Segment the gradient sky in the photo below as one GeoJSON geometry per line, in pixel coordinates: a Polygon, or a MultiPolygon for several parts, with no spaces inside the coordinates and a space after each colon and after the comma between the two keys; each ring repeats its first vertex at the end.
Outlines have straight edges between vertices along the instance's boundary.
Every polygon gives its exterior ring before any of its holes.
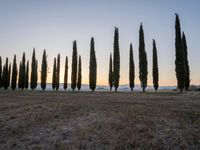
{"type": "Polygon", "coordinates": [[[18,63],[21,59],[23,51],[26,53],[27,59],[31,60],[32,52],[33,48],[36,48],[36,56],[39,61],[39,70],[40,70],[42,54],[44,49],[47,49],[49,67],[48,82],[51,82],[53,62],[53,58],[59,53],[61,54],[61,82],[63,82],[64,61],[66,54],[69,58],[69,75],[68,80],[71,81],[71,67],[72,41],[77,39],[78,54],[82,55],[82,66],[83,70],[82,77],[83,83],[88,83],[90,41],[91,37],[95,37],[95,43],[97,62],[97,85],[108,85],[108,69],[109,55],[113,50],[113,44],[114,26],[119,27],[119,37],[121,60],[121,73],[120,84],[128,84],[129,45],[131,41],[133,44],[136,73],[136,83],[139,83],[138,74],[138,48],[139,26],[142,21],[145,37],[145,41],[148,60],[148,84],[152,86],[152,40],[154,37],[157,43],[160,77],[160,85],[176,85],[175,66],[175,47],[174,43],[175,35],[174,31],[175,13],[179,14],[181,22],[181,27],[186,35],[188,46],[188,51],[191,74],[191,80],[192,84],[200,84],[200,67],[196,64],[200,64],[200,36],[200,22],[199,18],[200,12],[200,0],[194,0],[191,1],[187,0],[127,0],[31,0],[0,0],[0,53],[5,63],[5,57],[9,57],[9,59],[12,63],[14,53],[16,54],[18,63]]]}

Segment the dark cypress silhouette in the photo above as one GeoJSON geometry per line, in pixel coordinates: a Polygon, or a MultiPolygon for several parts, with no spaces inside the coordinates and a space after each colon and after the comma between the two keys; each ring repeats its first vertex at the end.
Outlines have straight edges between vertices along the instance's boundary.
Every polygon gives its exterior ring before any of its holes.
{"type": "Polygon", "coordinates": [[[26,69],[26,63],[25,65],[26,61],[25,54],[24,52],[23,55],[21,65],[21,77],[20,81],[22,82],[20,84],[22,91],[25,87],[25,83],[26,69]]]}
{"type": "Polygon", "coordinates": [[[26,69],[25,80],[25,89],[28,89],[29,85],[29,61],[27,61],[26,69]]]}
{"type": "Polygon", "coordinates": [[[139,33],[139,77],[142,89],[143,89],[143,91],[144,93],[147,86],[147,77],[148,73],[147,64],[148,66],[147,59],[147,55],[145,49],[144,35],[142,23],[141,22],[139,33]]]}
{"type": "Polygon", "coordinates": [[[113,69],[112,58],[112,54],[110,54],[109,68],[109,77],[108,82],[109,80],[110,91],[112,91],[113,83],[113,69]]]}
{"type": "Polygon", "coordinates": [[[73,91],[74,91],[76,87],[77,75],[77,46],[76,41],[73,41],[73,48],[72,61],[72,65],[71,80],[71,87],[73,91]]]}
{"type": "Polygon", "coordinates": [[[37,62],[35,54],[35,47],[33,50],[32,58],[31,71],[31,75],[30,86],[32,90],[36,88],[37,86],[37,62]]]}
{"type": "Polygon", "coordinates": [[[89,71],[89,86],[92,91],[94,91],[96,88],[97,72],[97,65],[95,51],[95,46],[94,39],[92,36],[90,46],[90,56],[89,71]]]}
{"type": "Polygon", "coordinates": [[[3,68],[3,85],[5,90],[9,89],[8,88],[8,82],[9,78],[8,80],[9,76],[9,72],[8,63],[8,58],[6,58],[6,62],[3,68]]]}
{"type": "Polygon", "coordinates": [[[18,74],[17,67],[16,59],[16,55],[14,55],[13,63],[12,70],[12,78],[11,83],[11,87],[14,91],[16,89],[17,75],[18,74]]]}
{"type": "Polygon", "coordinates": [[[187,45],[186,38],[184,33],[183,31],[182,40],[182,48],[184,52],[184,57],[185,71],[185,87],[186,91],[188,91],[190,84],[190,72],[188,60],[188,58],[187,45]]]}
{"type": "Polygon", "coordinates": [[[18,88],[21,89],[21,78],[22,66],[21,62],[20,61],[19,70],[18,83],[18,88]]]}
{"type": "Polygon", "coordinates": [[[182,48],[181,39],[181,31],[180,22],[178,14],[176,14],[175,29],[175,42],[176,58],[175,62],[176,68],[176,74],[178,87],[180,90],[182,92],[184,88],[185,84],[184,85],[185,77],[185,71],[184,56],[184,52],[182,48]]]}
{"type": "Polygon", "coordinates": [[[82,66],[81,61],[81,56],[79,55],[78,69],[78,75],[77,84],[78,92],[81,88],[82,80],[82,69],[81,66],[82,68],[81,64],[82,66]]]}
{"type": "Polygon", "coordinates": [[[65,67],[64,80],[64,89],[66,90],[67,89],[68,79],[68,57],[66,55],[65,63],[65,67]]]}
{"type": "Polygon", "coordinates": [[[59,88],[60,72],[60,54],[58,54],[57,59],[57,63],[56,76],[56,90],[60,89],[59,88]]]}
{"type": "Polygon", "coordinates": [[[134,83],[135,77],[135,69],[133,55],[133,51],[132,44],[130,44],[130,48],[129,61],[129,85],[131,89],[132,92],[135,85],[135,81],[134,83]]]}
{"type": "Polygon", "coordinates": [[[114,55],[113,60],[113,69],[114,79],[114,83],[115,91],[117,91],[119,85],[120,73],[120,59],[119,44],[119,34],[118,29],[119,28],[115,27],[114,38],[114,45],[113,50],[114,48],[113,55],[114,55]]]}
{"type": "Polygon", "coordinates": [[[52,77],[52,89],[55,90],[56,86],[56,80],[57,70],[56,72],[57,68],[56,63],[56,58],[54,58],[53,72],[52,77]]]}
{"type": "Polygon", "coordinates": [[[11,74],[11,63],[9,64],[8,77],[8,82],[7,83],[9,88],[10,84],[11,74]]]}
{"type": "Polygon", "coordinates": [[[47,73],[47,59],[46,50],[44,50],[42,59],[41,72],[41,86],[42,90],[45,90],[46,89],[46,85],[47,73]]]}
{"type": "Polygon", "coordinates": [[[2,75],[3,77],[2,73],[3,75],[2,68],[2,60],[0,55],[0,89],[3,85],[2,75]]]}
{"type": "Polygon", "coordinates": [[[153,83],[155,91],[157,91],[159,86],[159,82],[158,84],[159,78],[158,63],[157,52],[156,43],[154,39],[153,40],[153,71],[152,69],[153,75],[153,83]]]}

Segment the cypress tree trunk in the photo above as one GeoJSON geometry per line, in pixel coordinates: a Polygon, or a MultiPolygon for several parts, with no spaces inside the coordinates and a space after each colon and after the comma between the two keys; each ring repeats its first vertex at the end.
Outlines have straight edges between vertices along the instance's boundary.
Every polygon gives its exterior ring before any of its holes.
{"type": "Polygon", "coordinates": [[[16,89],[17,75],[18,74],[16,60],[16,55],[14,55],[13,63],[12,70],[12,76],[11,87],[14,91],[16,89]]]}
{"type": "Polygon", "coordinates": [[[60,72],[60,54],[58,54],[57,59],[57,67],[56,72],[57,70],[56,75],[56,89],[58,92],[59,86],[60,72]]]}
{"type": "Polygon", "coordinates": [[[21,79],[21,84],[20,84],[22,91],[25,87],[25,76],[26,64],[25,66],[26,61],[25,57],[25,53],[23,53],[22,61],[21,66],[21,77],[20,81],[21,79]]]}
{"type": "Polygon", "coordinates": [[[3,85],[2,80],[2,75],[3,77],[2,72],[2,60],[0,55],[0,89],[3,85]]]}
{"type": "Polygon", "coordinates": [[[81,61],[81,57],[79,54],[79,59],[78,72],[78,77],[77,84],[78,92],[81,88],[82,80],[82,71],[81,64],[82,66],[81,61]]]}
{"type": "Polygon", "coordinates": [[[115,27],[114,40],[114,50],[113,55],[114,55],[113,59],[113,63],[114,67],[113,66],[114,78],[114,83],[115,91],[117,91],[119,85],[120,73],[120,59],[119,44],[119,34],[118,29],[119,28],[115,27]]]}
{"type": "Polygon", "coordinates": [[[22,66],[21,61],[20,63],[19,70],[18,83],[18,88],[21,89],[21,78],[22,66]]]}
{"type": "Polygon", "coordinates": [[[41,87],[44,91],[46,89],[46,85],[47,73],[47,59],[46,52],[44,49],[43,55],[41,69],[41,87]]]}
{"type": "Polygon", "coordinates": [[[54,58],[53,72],[52,77],[52,89],[55,90],[56,86],[56,81],[57,69],[56,62],[56,58],[54,58]]]}
{"type": "Polygon", "coordinates": [[[97,72],[97,65],[95,51],[95,46],[94,39],[92,36],[91,40],[90,49],[90,58],[89,73],[89,85],[91,90],[94,91],[96,88],[97,72]]]}
{"type": "Polygon", "coordinates": [[[6,58],[6,62],[3,69],[3,85],[5,90],[7,90],[8,86],[8,78],[9,74],[8,65],[8,58],[6,58]]]}
{"type": "Polygon", "coordinates": [[[112,91],[113,83],[113,69],[112,58],[112,54],[110,54],[110,58],[109,67],[109,79],[108,80],[110,88],[110,91],[112,91]]]}
{"type": "Polygon", "coordinates": [[[9,65],[8,76],[8,80],[7,85],[9,88],[10,84],[11,74],[11,62],[9,65]]]}
{"type": "Polygon", "coordinates": [[[30,86],[32,90],[36,88],[37,84],[37,63],[35,53],[35,49],[34,47],[32,57],[31,72],[31,77],[30,86]]]}
{"type": "Polygon", "coordinates": [[[27,61],[26,70],[25,83],[25,88],[28,89],[29,85],[29,61],[27,61]]]}
{"type": "Polygon", "coordinates": [[[135,79],[135,69],[133,55],[133,51],[132,44],[130,44],[130,48],[129,61],[129,85],[131,89],[132,92],[133,90],[133,89],[135,85],[134,81],[135,79]]]}
{"type": "Polygon", "coordinates": [[[141,86],[143,90],[144,93],[147,86],[147,79],[148,71],[147,67],[148,63],[147,62],[147,57],[145,49],[144,36],[144,34],[142,24],[140,25],[139,36],[139,75],[141,86]]]}
{"type": "Polygon", "coordinates": [[[77,46],[76,41],[73,41],[73,48],[72,61],[72,65],[71,80],[71,87],[73,91],[74,91],[76,87],[77,75],[77,46]]]}
{"type": "Polygon", "coordinates": [[[188,60],[188,58],[187,45],[186,38],[184,33],[183,31],[182,40],[182,48],[184,52],[184,57],[185,71],[185,87],[186,91],[188,91],[190,84],[190,72],[188,60]]]}
{"type": "Polygon", "coordinates": [[[153,83],[155,91],[157,91],[159,86],[158,81],[159,79],[158,66],[157,51],[155,40],[153,38],[153,71],[152,69],[153,75],[153,83]]]}
{"type": "Polygon", "coordinates": [[[68,79],[68,57],[66,55],[65,64],[65,68],[64,81],[64,89],[66,90],[67,89],[68,79]]]}

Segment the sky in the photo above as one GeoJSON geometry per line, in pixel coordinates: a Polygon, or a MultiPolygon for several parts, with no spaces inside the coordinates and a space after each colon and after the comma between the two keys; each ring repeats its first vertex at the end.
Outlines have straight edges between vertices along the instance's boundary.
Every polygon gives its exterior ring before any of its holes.
{"type": "Polygon", "coordinates": [[[135,83],[139,84],[138,54],[139,32],[139,25],[143,23],[146,50],[148,61],[148,84],[152,86],[152,39],[156,40],[158,53],[159,69],[159,81],[161,86],[172,86],[176,85],[175,67],[175,13],[178,13],[181,21],[181,29],[185,32],[188,46],[188,53],[192,84],[200,84],[200,69],[198,65],[200,62],[200,36],[200,20],[198,19],[200,14],[200,0],[195,0],[191,1],[187,0],[166,0],[168,1],[159,0],[70,0],[0,0],[0,55],[4,63],[7,56],[11,64],[15,53],[19,64],[24,51],[26,54],[26,58],[31,61],[32,52],[34,47],[36,50],[36,56],[39,62],[39,72],[41,67],[41,62],[43,50],[46,49],[49,70],[47,82],[52,82],[52,76],[53,60],[60,52],[61,58],[61,65],[60,82],[63,82],[65,57],[68,56],[69,60],[69,74],[68,81],[71,82],[71,68],[72,46],[73,39],[77,41],[78,54],[82,56],[82,82],[87,85],[89,76],[89,61],[90,41],[93,36],[95,40],[95,46],[97,61],[97,85],[108,85],[109,56],[113,51],[114,26],[119,27],[119,39],[121,63],[120,64],[120,85],[129,83],[129,44],[133,44],[135,67],[136,74],[135,83]]]}

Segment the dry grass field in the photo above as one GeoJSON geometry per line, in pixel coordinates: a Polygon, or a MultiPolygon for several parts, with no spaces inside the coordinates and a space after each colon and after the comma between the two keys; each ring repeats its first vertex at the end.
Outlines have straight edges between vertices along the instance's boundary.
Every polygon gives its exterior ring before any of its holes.
{"type": "Polygon", "coordinates": [[[147,149],[200,149],[200,93],[196,92],[180,93],[174,92],[144,93],[112,92],[64,92],[20,91],[6,91],[0,90],[0,149],[36,149],[85,149],[90,150],[101,149],[147,149]]]}

